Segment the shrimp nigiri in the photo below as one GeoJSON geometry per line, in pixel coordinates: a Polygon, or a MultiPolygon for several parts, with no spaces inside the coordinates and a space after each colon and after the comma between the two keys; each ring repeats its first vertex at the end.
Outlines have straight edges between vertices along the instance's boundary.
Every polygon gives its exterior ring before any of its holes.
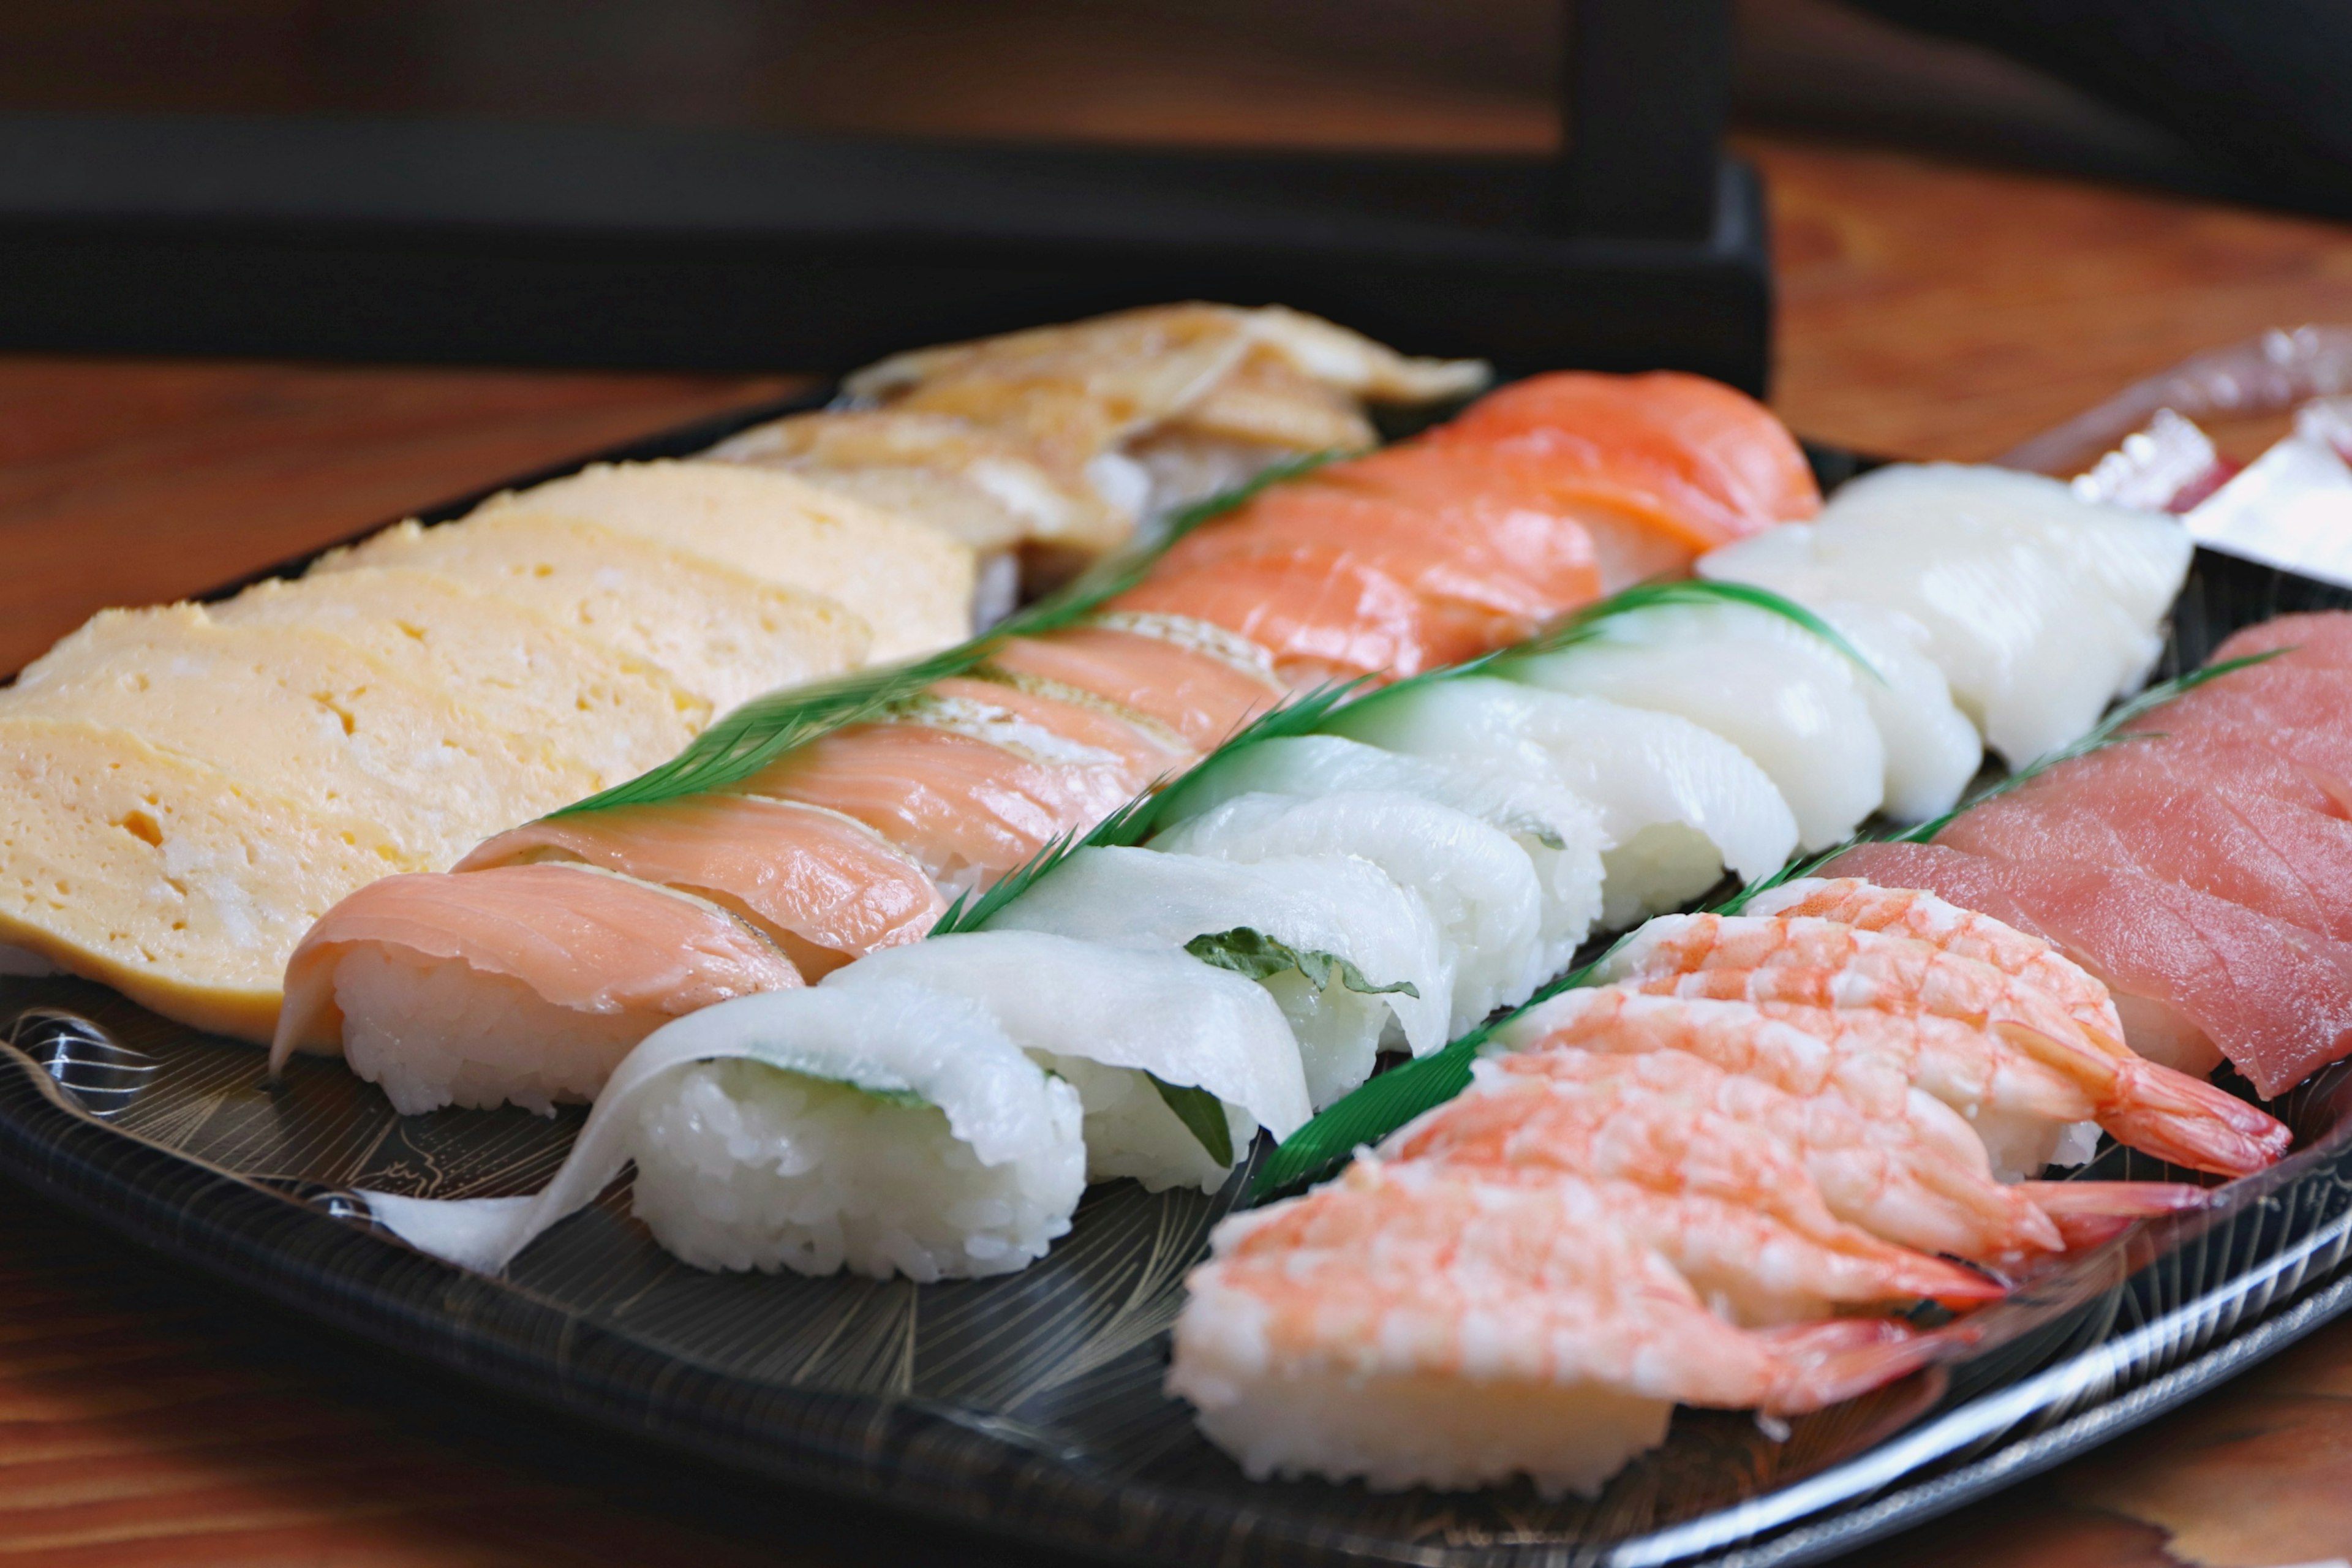
{"type": "Polygon", "coordinates": [[[1996,1174],[2005,1181],[2038,1173],[2050,1163],[2065,1128],[2090,1121],[2095,1106],[2076,1084],[1987,1033],[1945,1018],[1892,1016],[1865,1009],[1832,1010],[1653,995],[1611,985],[1570,990],[1513,1020],[1498,1037],[1515,1050],[1565,1045],[1619,1055],[1673,1048],[1698,1056],[1727,1071],[1756,1077],[1793,1093],[1815,1093],[1831,1087],[1873,1108],[1896,1109],[1908,1089],[1918,1089],[1963,1115],[1984,1145],[1996,1174]]]}
{"type": "Polygon", "coordinates": [[[1296,1200],[1228,1219],[1213,1234],[1214,1258],[1190,1276],[1166,1388],[1195,1405],[1202,1429],[1255,1477],[1307,1473],[1382,1488],[1478,1486],[1526,1472],[1541,1490],[1594,1492],[1632,1458],[1663,1440],[1675,1403],[1800,1414],[1895,1381],[1933,1357],[1943,1342],[1884,1319],[1854,1318],[1762,1331],[1737,1328],[1709,1311],[1691,1285],[1619,1222],[1602,1190],[1577,1183],[1514,1184],[1453,1168],[1360,1162],[1342,1179],[1296,1200]]]}
{"type": "Polygon", "coordinates": [[[1407,1125],[1380,1147],[1386,1158],[1545,1167],[1628,1180],[1671,1192],[1697,1191],[1755,1205],[1823,1240],[1839,1233],[1824,1225],[1832,1217],[1902,1246],[1988,1262],[2061,1250],[2062,1234],[2030,1199],[1992,1181],[1981,1144],[1948,1109],[1911,1104],[1898,1115],[1874,1116],[1835,1092],[1797,1096],[1677,1050],[1621,1058],[1556,1047],[1479,1063],[1471,1090],[1407,1125]]]}
{"type": "Polygon", "coordinates": [[[2210,1084],[2139,1058],[2119,1044],[2109,1049],[2081,1026],[2057,998],[1979,960],[1941,951],[1927,942],[1813,918],[1692,915],[1654,920],[1603,964],[1597,977],[1655,994],[1942,1016],[1990,1030],[2077,1081],[2093,1099],[2100,1124],[2124,1143],[2194,1168],[2234,1175],[2265,1168],[2284,1152],[2293,1136],[2282,1123],[2210,1084]]]}
{"type": "Polygon", "coordinates": [[[700,899],[582,865],[519,865],[465,874],[422,873],[387,878],[362,888],[324,914],[292,953],[270,1064],[276,1072],[298,1047],[341,1053],[356,1075],[379,1083],[404,1115],[450,1106],[487,1107],[510,1101],[550,1115],[555,1102],[593,1100],[616,1065],[639,1041],[672,1018],[737,996],[803,985],[803,978],[775,945],[732,914],[700,899]]]}

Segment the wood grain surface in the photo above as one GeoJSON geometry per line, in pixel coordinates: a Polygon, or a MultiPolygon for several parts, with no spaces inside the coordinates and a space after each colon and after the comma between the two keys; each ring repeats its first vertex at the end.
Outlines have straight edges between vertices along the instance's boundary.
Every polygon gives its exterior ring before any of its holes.
{"type": "MultiPolygon", "coordinates": [[[[705,1472],[407,1371],[272,1312],[194,1284],[26,1194],[0,1200],[0,1553],[43,1563],[133,1568],[184,1564],[646,1564],[1011,1563],[1013,1552],[705,1472]]],[[[2352,231],[2301,220],[1781,140],[1748,141],[1771,181],[1782,294],[1779,407],[1805,434],[1894,455],[1989,457],[2191,352],[2277,325],[2352,319],[2352,231]]],[[[0,358],[0,660],[12,668],[99,606],[184,595],[499,477],[781,391],[782,380],[0,358]]],[[[2344,1323],[2134,1437],[1950,1519],[1854,1555],[1847,1568],[2008,1563],[2036,1568],[2259,1568],[2352,1556],[2352,1323],[2344,1323]]]]}

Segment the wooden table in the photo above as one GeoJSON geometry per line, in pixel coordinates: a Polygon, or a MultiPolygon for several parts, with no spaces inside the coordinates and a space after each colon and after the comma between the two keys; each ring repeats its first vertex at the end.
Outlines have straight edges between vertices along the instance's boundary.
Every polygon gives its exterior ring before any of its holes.
{"type": "MultiPolygon", "coordinates": [[[[0,1223],[0,1552],[69,1564],[616,1564],[1010,1561],[1013,1554],[697,1472],[501,1407],[190,1283],[36,1201],[12,1194],[0,1223]]],[[[2313,223],[1777,140],[1748,144],[1772,181],[1783,302],[1779,406],[1795,427],[1821,438],[1892,454],[1984,458],[2189,353],[2276,325],[2352,319],[2352,232],[2313,223]]],[[[781,380],[0,359],[0,663],[14,668],[96,608],[194,591],[499,477],[781,390],[781,380]]],[[[2137,1436],[1953,1519],[1856,1555],[1853,1564],[2266,1565],[2352,1555],[2352,1321],[2137,1436]]]]}

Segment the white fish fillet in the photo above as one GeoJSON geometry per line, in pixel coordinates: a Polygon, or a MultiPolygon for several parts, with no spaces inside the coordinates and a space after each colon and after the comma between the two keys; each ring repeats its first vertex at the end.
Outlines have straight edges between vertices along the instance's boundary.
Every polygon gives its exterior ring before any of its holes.
{"type": "MultiPolygon", "coordinates": [[[[591,1204],[630,1160],[645,1161],[640,1117],[675,1076],[698,1063],[740,1059],[873,1092],[915,1096],[944,1113],[948,1128],[983,1169],[1028,1164],[1064,1202],[1056,1235],[1065,1232],[1085,1183],[1078,1096],[1024,1056],[983,1008],[967,1000],[906,984],[767,992],[691,1014],[649,1035],[616,1068],[552,1182],[534,1196],[434,1201],[373,1191],[362,1193],[378,1219],[413,1247],[464,1267],[496,1274],[551,1226],[591,1204]]],[[[1022,1267],[1044,1251],[1042,1240],[1030,1251],[982,1259],[966,1273],[1003,1272],[1022,1267]]],[[[790,1151],[742,1151],[737,1157],[788,1163],[790,1151]]]]}
{"type": "Polygon", "coordinates": [[[1506,663],[1504,674],[1548,689],[1680,716],[1730,742],[1761,767],[1790,805],[1799,826],[1801,847],[1816,851],[1842,842],[1883,802],[1886,767],[1885,748],[1861,688],[1875,679],[1823,638],[1781,616],[1746,604],[1661,605],[1612,616],[1596,625],[1593,637],[1551,654],[1506,663]]]}
{"type": "Polygon", "coordinates": [[[1368,743],[1479,768],[1529,773],[1592,801],[1612,846],[1604,856],[1603,924],[1618,928],[1649,913],[1676,907],[1711,886],[1725,867],[1750,882],[1780,868],[1798,843],[1791,810],[1762,770],[1730,742],[1681,718],[1483,677],[1463,677],[1378,694],[1335,714],[1330,727],[1368,743]]]}
{"type": "Polygon", "coordinates": [[[2084,502],[2057,480],[1993,468],[1938,464],[1895,466],[1865,476],[1840,489],[1813,523],[1783,525],[1710,553],[1704,567],[1708,576],[1759,584],[1809,605],[1847,598],[1880,606],[1916,624],[1958,704],[2012,767],[2071,742],[2086,732],[2111,699],[2138,687],[2160,649],[2159,625],[2184,578],[2192,546],[2186,530],[2168,517],[2084,502]]]}
{"type": "Polygon", "coordinates": [[[1160,821],[1177,824],[1241,795],[1255,792],[1309,798],[1347,791],[1378,790],[1405,792],[1473,816],[1508,835],[1530,858],[1542,900],[1541,939],[1546,975],[1559,970],[1590,932],[1601,911],[1601,853],[1610,846],[1597,808],[1581,797],[1532,774],[1459,766],[1439,759],[1402,755],[1337,736],[1308,735],[1276,739],[1241,747],[1200,766],[1163,798],[1160,821]]]}

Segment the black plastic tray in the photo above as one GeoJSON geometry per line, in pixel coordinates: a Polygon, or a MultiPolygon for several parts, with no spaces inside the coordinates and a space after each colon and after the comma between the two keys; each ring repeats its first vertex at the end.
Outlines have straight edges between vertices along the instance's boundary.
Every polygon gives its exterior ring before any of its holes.
{"type": "MultiPolygon", "coordinates": [[[[939,1285],[703,1274],[669,1258],[628,1215],[625,1185],[530,1248],[503,1280],[467,1274],[414,1251],[374,1227],[353,1187],[465,1197],[533,1191],[553,1172],[581,1116],[453,1111],[404,1120],[338,1063],[300,1058],[272,1090],[253,1047],[192,1033],[83,981],[13,979],[0,985],[0,1171],[163,1254],[321,1321],[525,1399],[759,1474],[1054,1546],[1135,1563],[1524,1564],[1812,1562],[1928,1518],[2107,1440],[2238,1372],[2352,1305],[2352,1066],[2331,1069],[2272,1108],[2295,1127],[2299,1152],[2270,1172],[2227,1186],[2213,1209],[2152,1224],[2086,1254],[1973,1319],[1981,1336],[1966,1356],[1770,1435],[1738,1414],[1680,1411],[1667,1445],[1632,1466],[1597,1500],[1540,1499],[1522,1485],[1463,1494],[1371,1494],[1356,1486],[1250,1482],[1158,1391],[1182,1277],[1247,1172],[1218,1199],[1113,1184],[1088,1193],[1068,1237],[1041,1264],[1012,1278],[939,1285]]],[[[2174,616],[2168,666],[2194,666],[2231,629],[2284,610],[2352,605],[2352,593],[2200,552],[2174,616]]],[[[771,408],[639,443],[626,457],[692,451],[771,408]]],[[[2089,1174],[2179,1175],[2118,1149],[2089,1174]]]]}

